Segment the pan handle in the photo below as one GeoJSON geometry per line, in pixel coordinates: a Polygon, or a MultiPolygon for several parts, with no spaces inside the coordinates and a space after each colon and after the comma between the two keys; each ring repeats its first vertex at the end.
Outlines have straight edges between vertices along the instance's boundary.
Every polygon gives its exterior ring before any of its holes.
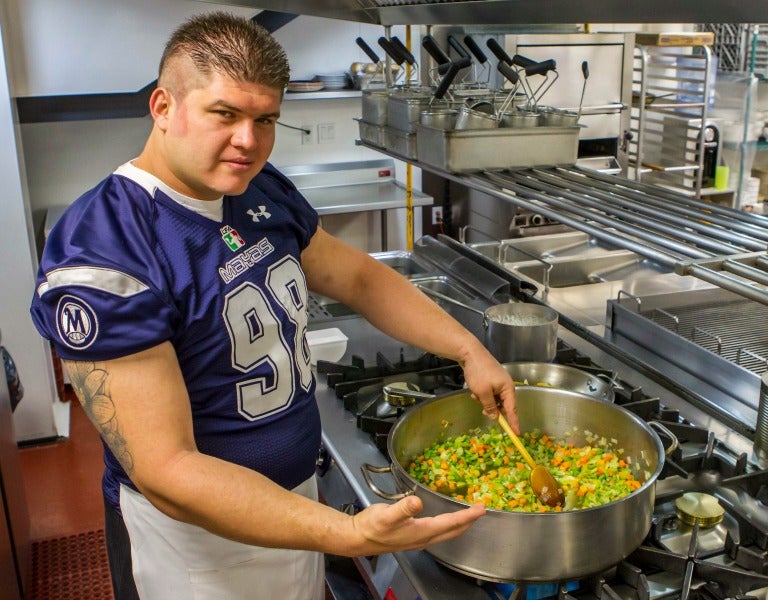
{"type": "Polygon", "coordinates": [[[398,493],[391,493],[381,490],[373,481],[370,473],[392,473],[392,465],[380,467],[368,464],[364,462],[361,466],[362,475],[369,488],[378,496],[388,500],[397,501],[409,495],[413,495],[414,491],[409,491],[398,493]]]}
{"type": "Polygon", "coordinates": [[[479,314],[485,317],[485,311],[476,308],[454,299],[451,297],[422,286],[415,282],[416,287],[420,289],[425,294],[442,300],[479,314]]]}
{"type": "Polygon", "coordinates": [[[422,40],[422,46],[438,65],[442,65],[451,62],[449,57],[443,51],[431,35],[425,35],[422,40]]]}
{"type": "Polygon", "coordinates": [[[355,41],[359,47],[363,50],[372,61],[376,64],[380,63],[380,59],[378,56],[370,47],[361,37],[357,37],[355,41]]]}
{"type": "Polygon", "coordinates": [[[447,73],[443,77],[433,95],[435,99],[439,99],[443,98],[446,92],[452,83],[460,69],[455,63],[447,63],[449,66],[447,73]]]}
{"type": "Polygon", "coordinates": [[[508,64],[512,64],[512,60],[503,48],[499,44],[494,38],[489,38],[486,43],[487,47],[491,50],[498,60],[504,62],[508,64]]]}
{"type": "Polygon", "coordinates": [[[665,426],[658,421],[648,421],[648,425],[659,430],[665,436],[671,439],[672,442],[669,447],[665,449],[665,456],[669,456],[677,449],[679,445],[679,441],[676,435],[665,426]]]}
{"type": "Polygon", "coordinates": [[[530,76],[538,74],[545,75],[550,71],[556,71],[556,61],[553,59],[549,59],[525,67],[525,72],[526,76],[530,76]]]}
{"type": "Polygon", "coordinates": [[[519,76],[517,72],[513,69],[505,62],[499,61],[497,65],[498,71],[502,73],[507,80],[515,86],[519,81],[519,76]]]}
{"type": "Polygon", "coordinates": [[[459,70],[465,68],[469,67],[471,64],[471,58],[461,58],[453,62],[449,62],[438,65],[437,70],[440,75],[444,75],[455,65],[459,70]]]}
{"type": "Polygon", "coordinates": [[[511,60],[511,64],[524,69],[532,65],[536,64],[536,61],[522,55],[514,54],[511,60]]]}
{"type": "Polygon", "coordinates": [[[488,60],[486,55],[472,37],[467,34],[464,38],[464,43],[471,53],[473,54],[480,64],[485,64],[488,60]]]}
{"type": "Polygon", "coordinates": [[[468,52],[461,43],[461,42],[452,35],[448,35],[447,40],[450,46],[458,53],[460,57],[465,58],[471,58],[468,52]]]}
{"type": "Polygon", "coordinates": [[[390,58],[398,64],[401,65],[405,61],[405,57],[401,55],[395,46],[386,38],[386,37],[382,36],[378,38],[378,43],[390,58]]]}
{"type": "Polygon", "coordinates": [[[400,55],[402,55],[407,63],[412,66],[415,65],[415,59],[413,55],[407,48],[399,39],[398,37],[394,36],[390,38],[390,41],[400,55]]]}

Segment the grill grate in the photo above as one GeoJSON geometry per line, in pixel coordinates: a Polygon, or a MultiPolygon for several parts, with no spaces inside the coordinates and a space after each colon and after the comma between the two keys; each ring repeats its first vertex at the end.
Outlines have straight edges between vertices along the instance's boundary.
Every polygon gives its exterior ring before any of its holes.
{"type": "Polygon", "coordinates": [[[768,321],[768,306],[745,300],[739,300],[732,302],[722,302],[706,303],[661,309],[653,309],[640,312],[647,318],[661,326],[718,355],[759,375],[768,370],[768,329],[762,326],[768,321]]]}

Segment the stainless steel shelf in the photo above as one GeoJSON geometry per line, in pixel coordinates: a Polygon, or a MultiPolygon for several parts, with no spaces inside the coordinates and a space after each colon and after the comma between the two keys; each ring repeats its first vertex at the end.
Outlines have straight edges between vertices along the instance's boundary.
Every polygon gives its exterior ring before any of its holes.
{"type": "Polygon", "coordinates": [[[285,92],[283,100],[327,100],[345,98],[358,98],[362,96],[362,92],[358,90],[331,90],[327,91],[307,92],[285,92]]]}
{"type": "Polygon", "coordinates": [[[688,275],[768,306],[768,290],[765,285],[768,278],[768,218],[705,202],[662,187],[577,167],[557,166],[464,174],[452,173],[359,141],[362,145],[407,162],[465,186],[589,234],[616,247],[628,249],[650,260],[673,269],[680,275],[688,275]]]}

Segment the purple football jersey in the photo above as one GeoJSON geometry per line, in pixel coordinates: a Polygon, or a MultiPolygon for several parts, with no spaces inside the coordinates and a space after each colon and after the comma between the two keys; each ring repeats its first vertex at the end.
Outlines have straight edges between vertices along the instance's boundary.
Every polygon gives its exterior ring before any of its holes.
{"type": "MultiPolygon", "coordinates": [[[[320,421],[314,398],[315,385],[306,340],[308,291],[299,256],[317,229],[317,214],[289,180],[268,163],[241,196],[223,198],[223,222],[216,222],[185,208],[160,190],[149,191],[125,176],[113,174],[73,203],[51,231],[41,261],[31,313],[40,334],[52,341],[60,357],[75,361],[102,361],[124,356],[170,341],[175,349],[190,398],[195,438],[199,451],[258,471],[289,490],[312,475],[320,441],[320,421]]],[[[119,482],[134,487],[106,445],[104,490],[109,503],[119,511],[119,482]]]]}

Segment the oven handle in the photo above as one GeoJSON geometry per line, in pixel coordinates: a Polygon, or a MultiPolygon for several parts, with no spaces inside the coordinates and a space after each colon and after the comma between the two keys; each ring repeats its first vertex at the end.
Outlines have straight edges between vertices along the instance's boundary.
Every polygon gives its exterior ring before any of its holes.
{"type": "Polygon", "coordinates": [[[375,466],[364,462],[361,466],[361,470],[366,483],[371,490],[377,495],[388,500],[397,501],[409,495],[413,495],[414,491],[408,491],[400,493],[389,493],[382,490],[373,482],[370,473],[392,473],[392,465],[382,466],[375,466]]]}

